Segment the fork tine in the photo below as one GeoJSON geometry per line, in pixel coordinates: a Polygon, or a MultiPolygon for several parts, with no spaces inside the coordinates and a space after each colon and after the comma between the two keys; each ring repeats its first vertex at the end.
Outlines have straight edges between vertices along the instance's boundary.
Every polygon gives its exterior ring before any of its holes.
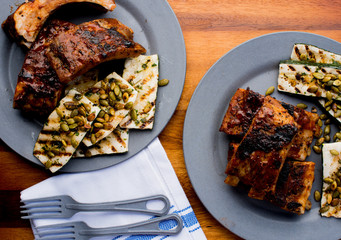
{"type": "Polygon", "coordinates": [[[37,202],[25,204],[19,207],[22,208],[28,208],[39,207],[56,206],[62,206],[62,203],[59,201],[46,201],[42,202],[37,202]]]}
{"type": "Polygon", "coordinates": [[[29,219],[44,218],[59,218],[62,216],[59,214],[46,213],[43,213],[39,214],[33,214],[25,216],[20,217],[23,219],[29,219]]]}
{"type": "Polygon", "coordinates": [[[24,200],[20,199],[22,200],[19,202],[26,203],[30,203],[35,202],[40,203],[38,202],[53,201],[61,201],[60,197],[58,196],[53,196],[51,197],[37,198],[24,200]]]}
{"type": "Polygon", "coordinates": [[[46,225],[35,227],[35,228],[38,232],[40,231],[44,231],[44,232],[49,230],[50,229],[57,229],[55,228],[63,229],[74,228],[76,223],[78,222],[66,222],[64,223],[56,224],[46,225]]]}
{"type": "Polygon", "coordinates": [[[32,208],[20,211],[22,212],[20,213],[35,213],[52,212],[60,212],[61,210],[61,208],[59,207],[43,207],[41,208],[32,208]]]}
{"type": "Polygon", "coordinates": [[[52,225],[47,225],[34,228],[36,229],[36,234],[39,235],[39,239],[67,239],[75,239],[75,230],[76,232],[75,226],[71,223],[64,223],[60,224],[52,225]]]}
{"type": "Polygon", "coordinates": [[[72,233],[71,234],[75,232],[75,229],[72,227],[66,227],[64,228],[55,228],[40,230],[38,230],[38,235],[42,236],[47,235],[68,234],[72,233]]]}
{"type": "Polygon", "coordinates": [[[26,214],[40,213],[44,213],[44,212],[48,213],[55,212],[61,212],[61,209],[57,207],[58,208],[47,208],[43,207],[45,208],[38,208],[30,209],[22,210],[21,213],[26,214]]]}
{"type": "Polygon", "coordinates": [[[75,235],[73,234],[66,234],[62,235],[48,236],[43,237],[35,238],[35,240],[49,240],[60,239],[58,240],[63,239],[76,239],[75,235]]]}
{"type": "Polygon", "coordinates": [[[62,209],[63,204],[60,197],[56,195],[56,197],[39,198],[35,199],[23,200],[20,201],[25,204],[20,207],[25,209],[21,211],[21,214],[28,214],[27,216],[23,216],[20,218],[24,219],[47,218],[60,218],[62,213],[62,209]]]}

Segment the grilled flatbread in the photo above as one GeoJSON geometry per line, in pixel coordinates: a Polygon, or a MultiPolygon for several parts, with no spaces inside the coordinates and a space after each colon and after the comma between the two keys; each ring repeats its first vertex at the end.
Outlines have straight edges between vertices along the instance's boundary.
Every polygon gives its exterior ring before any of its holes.
{"type": "Polygon", "coordinates": [[[38,137],[37,141],[35,145],[33,154],[52,172],[55,172],[64,166],[70,159],[80,143],[85,136],[87,131],[91,128],[92,123],[100,111],[100,108],[98,107],[81,94],[74,90],[71,90],[60,102],[59,106],[51,113],[38,137]],[[76,109],[79,114],[75,115],[76,109]]]}
{"type": "Polygon", "coordinates": [[[340,161],[341,145],[340,141],[333,143],[329,143],[323,144],[322,152],[323,156],[323,179],[324,179],[322,188],[321,209],[321,216],[330,217],[341,218],[341,203],[339,193],[340,195],[340,187],[338,184],[339,181],[336,179],[340,179],[341,165],[340,161]]]}
{"type": "Polygon", "coordinates": [[[103,80],[97,83],[91,88],[85,94],[92,102],[99,105],[104,113],[100,113],[100,117],[95,120],[94,127],[87,135],[82,142],[88,147],[94,144],[107,137],[119,124],[125,116],[129,114],[137,96],[137,92],[126,80],[121,77],[116,73],[112,73],[103,80]],[[103,125],[103,127],[97,127],[96,122],[103,125]],[[130,107],[126,106],[130,105],[130,107]]]}
{"type": "Polygon", "coordinates": [[[128,147],[129,133],[127,129],[123,129],[117,128],[112,132],[111,132],[108,136],[97,143],[89,147],[87,147],[83,144],[78,148],[74,154],[74,158],[86,157],[90,157],[98,155],[111,154],[123,153],[128,151],[128,147]]]}
{"type": "Polygon", "coordinates": [[[134,120],[129,114],[124,118],[120,124],[120,127],[124,128],[133,129],[152,129],[154,121],[155,113],[155,106],[157,94],[158,85],[159,69],[159,64],[158,55],[154,55],[148,56],[140,55],[139,57],[126,60],[125,64],[125,68],[123,74],[123,78],[127,80],[131,83],[138,93],[136,100],[134,104],[133,109],[136,114],[135,115],[134,120]]]}

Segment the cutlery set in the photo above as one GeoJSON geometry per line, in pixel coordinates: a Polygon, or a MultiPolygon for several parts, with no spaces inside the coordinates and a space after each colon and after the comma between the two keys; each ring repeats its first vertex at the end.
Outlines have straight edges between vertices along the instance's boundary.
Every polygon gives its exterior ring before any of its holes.
{"type": "Polygon", "coordinates": [[[21,211],[23,219],[55,218],[69,218],[78,212],[85,211],[90,211],[94,212],[103,211],[107,211],[111,212],[118,211],[127,211],[153,215],[154,216],[147,220],[127,225],[103,228],[95,228],[89,227],[85,222],[72,222],[40,226],[35,228],[39,240],[56,239],[89,239],[96,236],[114,235],[123,234],[137,234],[160,235],[174,235],[180,232],[183,227],[183,223],[182,218],[176,213],[168,214],[170,207],[170,201],[165,195],[156,195],[140,198],[112,202],[90,203],[82,203],[75,201],[72,197],[65,195],[51,197],[22,200],[23,205],[20,207],[26,209],[21,211]],[[156,209],[148,208],[147,204],[153,201],[161,201],[163,205],[162,209],[156,209]],[[172,221],[171,229],[162,226],[169,226],[168,221],[172,221]]]}

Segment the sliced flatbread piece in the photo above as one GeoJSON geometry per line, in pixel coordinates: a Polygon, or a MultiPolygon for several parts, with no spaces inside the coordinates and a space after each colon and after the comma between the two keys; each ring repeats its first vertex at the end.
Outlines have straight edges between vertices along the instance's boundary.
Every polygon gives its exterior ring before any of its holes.
{"type": "Polygon", "coordinates": [[[126,115],[128,115],[132,108],[137,96],[137,91],[124,79],[115,72],[106,77],[105,79],[97,83],[91,88],[85,94],[92,102],[99,105],[102,110],[98,117],[95,121],[93,125],[94,126],[84,139],[83,143],[88,147],[94,144],[107,137],[119,124],[126,115]]]}
{"type": "Polygon", "coordinates": [[[341,154],[341,142],[336,142],[334,143],[323,144],[322,152],[323,162],[323,184],[322,188],[321,209],[320,211],[322,216],[326,217],[330,217],[341,218],[341,202],[340,198],[341,194],[340,180],[341,172],[341,160],[340,162],[341,157],[340,152],[341,154]]]}
{"type": "Polygon", "coordinates": [[[327,98],[331,98],[337,100],[341,100],[341,96],[340,91],[341,87],[341,67],[339,66],[329,64],[311,63],[296,61],[289,60],[287,61],[281,61],[279,66],[278,87],[279,91],[308,96],[327,98]]]}
{"type": "Polygon", "coordinates": [[[98,107],[81,94],[74,90],[70,90],[68,94],[61,100],[59,106],[51,113],[38,137],[37,141],[35,145],[33,154],[52,172],[55,172],[64,166],[70,159],[80,143],[85,136],[87,131],[90,130],[93,121],[100,111],[100,108],[98,107]]]}
{"type": "Polygon", "coordinates": [[[88,157],[96,156],[97,155],[112,154],[123,153],[128,151],[129,130],[127,129],[123,129],[117,128],[112,132],[108,135],[108,136],[97,143],[89,147],[87,147],[83,144],[78,148],[74,154],[73,158],[88,157]]]}
{"type": "Polygon", "coordinates": [[[125,68],[123,74],[124,79],[128,80],[138,92],[138,94],[135,102],[133,108],[134,113],[126,116],[119,125],[123,128],[134,129],[152,129],[154,121],[155,115],[155,106],[157,94],[159,73],[159,62],[158,55],[154,55],[148,56],[141,55],[137,58],[127,59],[125,63],[125,68]]]}
{"type": "Polygon", "coordinates": [[[292,60],[303,61],[307,61],[319,63],[336,64],[337,64],[341,65],[341,55],[323,49],[312,45],[301,43],[296,43],[293,48],[292,52],[291,57],[292,60]]]}

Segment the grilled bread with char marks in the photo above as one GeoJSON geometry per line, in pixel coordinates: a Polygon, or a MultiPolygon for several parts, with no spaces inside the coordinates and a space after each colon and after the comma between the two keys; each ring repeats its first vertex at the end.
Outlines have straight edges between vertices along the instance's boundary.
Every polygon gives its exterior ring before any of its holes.
{"type": "Polygon", "coordinates": [[[156,107],[156,101],[158,88],[159,68],[159,59],[157,54],[148,56],[142,55],[136,58],[127,59],[125,63],[125,68],[122,77],[125,79],[137,90],[138,94],[135,102],[134,103],[133,108],[136,113],[136,119],[134,119],[128,114],[120,123],[120,127],[130,129],[153,129],[156,107]]]}
{"type": "Polygon", "coordinates": [[[127,152],[128,150],[129,130],[127,129],[123,129],[117,128],[112,132],[105,138],[93,145],[89,147],[82,143],[80,145],[73,155],[73,158],[88,157],[89,157],[106,154],[117,154],[127,152]]]}
{"type": "Polygon", "coordinates": [[[92,103],[89,99],[72,88],[65,97],[60,102],[57,108],[50,114],[39,135],[35,144],[33,155],[37,158],[53,173],[57,171],[65,165],[69,161],[92,124],[94,120],[97,116],[101,109],[97,105],[92,103]],[[77,123],[73,115],[76,108],[78,113],[78,118],[77,123]],[[68,120],[72,120],[72,124],[68,125],[68,120]],[[67,126],[67,128],[63,128],[63,124],[67,126]]]}

